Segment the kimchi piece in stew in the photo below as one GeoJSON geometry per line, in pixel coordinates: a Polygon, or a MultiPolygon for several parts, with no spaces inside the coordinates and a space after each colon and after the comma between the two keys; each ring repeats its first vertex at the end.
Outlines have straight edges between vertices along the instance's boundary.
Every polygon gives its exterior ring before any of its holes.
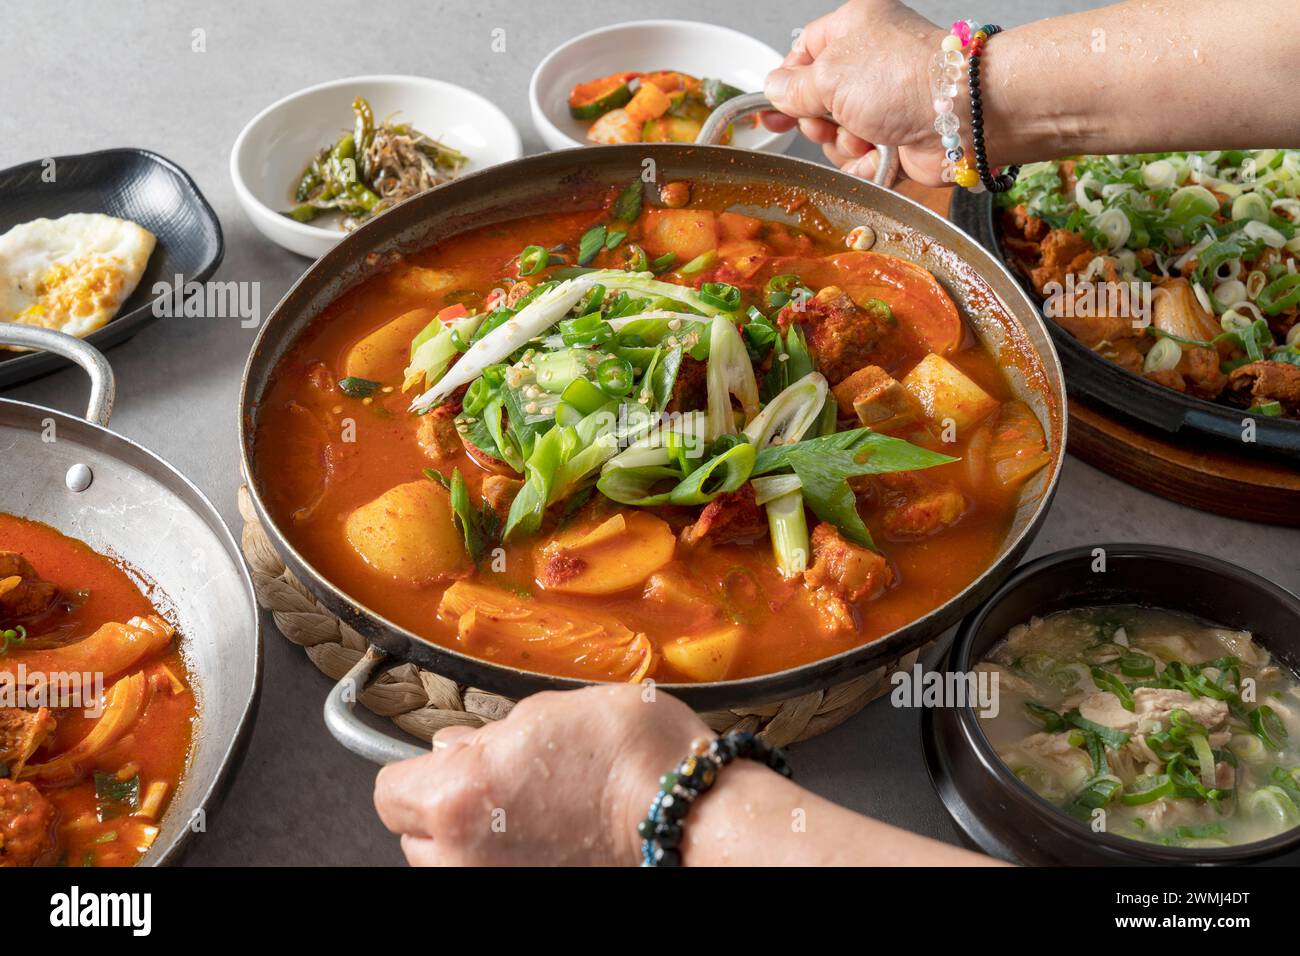
{"type": "Polygon", "coordinates": [[[44,525],[0,513],[0,865],[132,866],[155,842],[163,816],[187,766],[196,705],[174,627],[153,605],[132,576],[114,561],[44,525]]]}

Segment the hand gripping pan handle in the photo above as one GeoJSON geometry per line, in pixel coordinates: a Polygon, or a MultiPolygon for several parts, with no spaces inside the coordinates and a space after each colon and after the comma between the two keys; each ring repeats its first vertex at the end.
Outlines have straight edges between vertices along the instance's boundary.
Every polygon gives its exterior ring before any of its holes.
{"type": "Polygon", "coordinates": [[[84,341],[64,333],[22,324],[0,323],[0,346],[14,346],[56,354],[78,364],[90,376],[91,388],[85,418],[92,423],[107,427],[113,410],[115,395],[115,378],[109,363],[99,351],[84,341]]]}
{"type": "MultiPolygon", "coordinates": [[[[717,106],[704,124],[695,142],[705,145],[719,145],[727,129],[737,121],[753,114],[774,110],[773,106],[761,92],[741,95],[725,101],[717,106]]],[[[884,187],[890,187],[897,177],[899,169],[899,158],[896,148],[886,145],[877,145],[878,165],[871,182],[884,187]]]]}

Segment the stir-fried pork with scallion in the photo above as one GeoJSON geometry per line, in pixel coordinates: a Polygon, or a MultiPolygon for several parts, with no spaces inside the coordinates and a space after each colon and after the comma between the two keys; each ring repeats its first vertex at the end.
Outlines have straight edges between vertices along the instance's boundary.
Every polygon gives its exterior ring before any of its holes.
{"type": "Polygon", "coordinates": [[[1024,166],[1015,187],[1001,196],[1004,242],[1011,257],[1044,295],[1057,298],[1051,316],[1090,349],[1131,371],[1177,391],[1246,409],[1258,415],[1300,417],[1300,150],[1229,150],[1205,152],[1086,157],[1024,166]],[[1091,295],[1088,283],[1152,283],[1155,287],[1148,316],[1135,300],[1116,294],[1091,295]]]}

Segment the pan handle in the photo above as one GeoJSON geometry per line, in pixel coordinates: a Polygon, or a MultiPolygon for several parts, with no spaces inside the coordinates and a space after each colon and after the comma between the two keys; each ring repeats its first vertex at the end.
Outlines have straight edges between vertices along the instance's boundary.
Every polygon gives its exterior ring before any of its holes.
{"type": "MultiPolygon", "coordinates": [[[[725,101],[716,107],[703,125],[696,142],[707,145],[719,145],[727,128],[740,119],[759,112],[771,111],[773,107],[762,92],[741,95],[725,101]]],[[[893,146],[877,145],[879,156],[877,168],[872,180],[876,185],[890,187],[897,177],[899,169],[899,159],[897,151],[893,146]]]]}
{"type": "Polygon", "coordinates": [[[323,711],[325,724],[331,735],[349,751],[379,765],[384,765],[428,754],[430,749],[394,737],[366,725],[353,712],[359,692],[366,684],[375,667],[386,658],[383,652],[371,646],[359,661],[335,686],[326,698],[323,711]]]}
{"type": "Polygon", "coordinates": [[[53,353],[74,362],[88,373],[91,383],[90,394],[85,418],[92,423],[107,427],[112,413],[115,397],[115,379],[111,367],[104,356],[90,344],[64,333],[28,325],[12,323],[0,323],[0,346],[15,346],[53,353]]]}

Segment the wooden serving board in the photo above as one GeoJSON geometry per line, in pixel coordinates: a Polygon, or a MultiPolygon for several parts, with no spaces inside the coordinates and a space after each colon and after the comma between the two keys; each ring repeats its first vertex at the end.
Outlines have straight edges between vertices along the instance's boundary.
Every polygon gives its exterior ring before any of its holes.
{"type": "MultiPolygon", "coordinates": [[[[1136,487],[1196,509],[1241,519],[1300,527],[1300,469],[1276,459],[1257,458],[1209,443],[1192,441],[1174,442],[1168,437],[1120,420],[1070,397],[1068,453],[1136,487]]],[[[925,187],[907,180],[898,186],[898,191],[947,218],[951,190],[925,187]]]]}

